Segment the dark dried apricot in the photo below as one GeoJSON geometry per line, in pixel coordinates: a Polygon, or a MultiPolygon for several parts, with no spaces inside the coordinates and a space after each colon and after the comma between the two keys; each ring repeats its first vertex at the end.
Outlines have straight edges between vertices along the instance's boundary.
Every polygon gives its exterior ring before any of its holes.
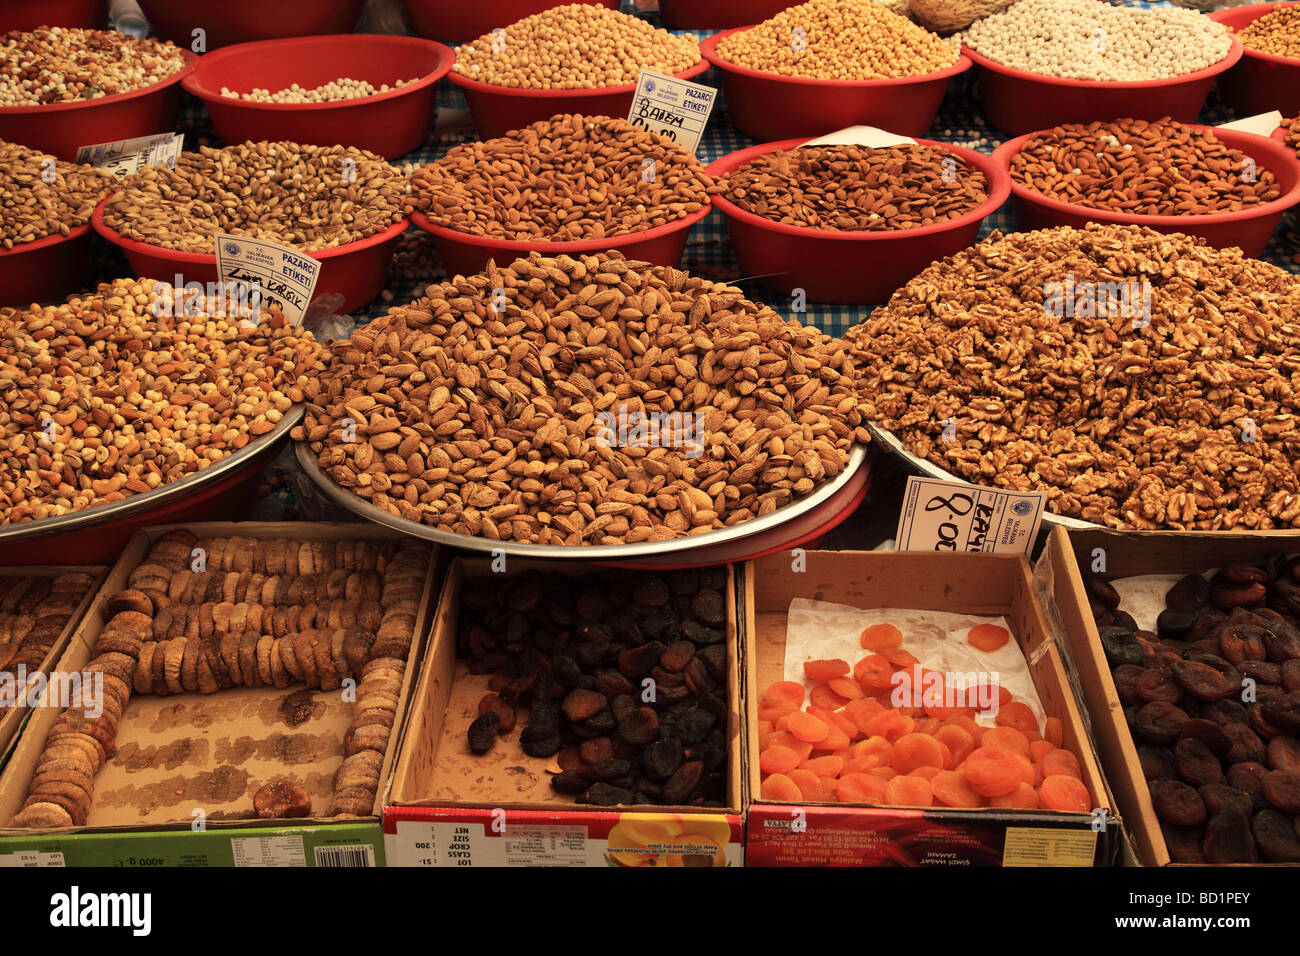
{"type": "Polygon", "coordinates": [[[1269,768],[1260,763],[1247,761],[1235,764],[1229,767],[1227,773],[1227,780],[1230,785],[1250,795],[1255,808],[1258,809],[1268,805],[1262,791],[1262,783],[1264,778],[1269,772],[1269,768]]]}
{"type": "Polygon", "coordinates": [[[1099,636],[1104,654],[1113,667],[1125,664],[1140,664],[1146,655],[1146,651],[1131,631],[1114,626],[1100,628],[1099,636]]]}
{"type": "Polygon", "coordinates": [[[1137,749],[1139,759],[1145,780],[1173,779],[1177,774],[1176,765],[1172,751],[1167,747],[1148,744],[1140,744],[1137,749]]]}
{"type": "Polygon", "coordinates": [[[605,695],[597,691],[578,688],[569,692],[563,700],[562,708],[566,717],[573,722],[581,721],[590,718],[607,707],[607,701],[605,695]]]}
{"type": "Polygon", "coordinates": [[[1206,745],[1216,758],[1223,759],[1232,749],[1232,740],[1220,725],[1202,718],[1195,718],[1187,721],[1180,731],[1180,738],[1194,738],[1206,745]]]}
{"type": "Polygon", "coordinates": [[[1219,760],[1201,740],[1191,737],[1185,737],[1175,742],[1174,753],[1179,777],[1191,786],[1200,787],[1206,784],[1221,782],[1223,778],[1222,768],[1219,760]]]}
{"type": "Polygon", "coordinates": [[[636,796],[632,791],[606,783],[600,782],[594,784],[588,789],[579,802],[595,806],[612,806],[632,804],[636,802],[636,796]]]}
{"type": "Polygon", "coordinates": [[[1300,733],[1300,691],[1293,691],[1287,693],[1280,698],[1263,706],[1263,715],[1270,724],[1285,732],[1293,734],[1300,733]]]}
{"type": "Polygon", "coordinates": [[[663,799],[666,805],[677,805],[684,804],[699,783],[704,771],[703,763],[699,761],[690,761],[683,764],[668,780],[663,787],[663,799]]]}
{"type": "Polygon", "coordinates": [[[1300,691],[1300,659],[1291,659],[1281,664],[1281,682],[1288,691],[1300,691]]]}
{"type": "Polygon", "coordinates": [[[1249,724],[1249,716],[1243,704],[1237,700],[1225,699],[1202,705],[1200,716],[1222,726],[1230,723],[1249,724]]]}
{"type": "Polygon", "coordinates": [[[1180,685],[1175,681],[1170,667],[1146,668],[1135,682],[1134,689],[1139,698],[1144,701],[1163,701],[1169,703],[1176,703],[1183,697],[1183,691],[1180,685]]]}
{"type": "Polygon", "coordinates": [[[1280,665],[1260,660],[1246,660],[1236,665],[1244,678],[1248,678],[1254,681],[1259,685],[1280,686],[1282,682],[1282,669],[1280,665]]]}
{"type": "Polygon", "coordinates": [[[1259,859],[1248,816],[1235,808],[1225,807],[1210,817],[1206,825],[1203,849],[1206,861],[1212,863],[1255,863],[1259,859]]]}
{"type": "Polygon", "coordinates": [[[1161,822],[1160,826],[1172,862],[1185,864],[1204,863],[1204,855],[1202,846],[1204,835],[1203,827],[1177,827],[1161,822]]]}
{"type": "Polygon", "coordinates": [[[629,648],[618,654],[617,661],[618,670],[629,680],[639,684],[659,662],[667,646],[658,641],[651,641],[638,647],[629,648]]]}
{"type": "Polygon", "coordinates": [[[1223,759],[1229,765],[1245,762],[1263,763],[1267,760],[1265,744],[1250,726],[1236,723],[1223,724],[1223,729],[1232,741],[1232,748],[1223,759]]]}
{"type": "Polygon", "coordinates": [[[1197,614],[1194,608],[1167,608],[1158,615],[1156,623],[1156,629],[1160,638],[1164,640],[1185,640],[1189,635],[1197,620],[1197,614]]]}
{"type": "Polygon", "coordinates": [[[530,723],[520,735],[520,745],[526,755],[542,758],[553,756],[561,747],[562,741],[558,730],[545,727],[538,727],[530,723]]]}
{"type": "Polygon", "coordinates": [[[1283,734],[1283,730],[1268,720],[1265,710],[1265,704],[1256,701],[1246,705],[1250,729],[1254,731],[1264,741],[1283,734]]]}
{"type": "Polygon", "coordinates": [[[669,671],[682,672],[695,655],[695,645],[687,641],[679,641],[668,646],[659,660],[659,665],[669,671]]]}
{"type": "Polygon", "coordinates": [[[1085,580],[1085,585],[1088,592],[1095,600],[1105,608],[1112,611],[1118,608],[1120,603],[1120,597],[1113,585],[1101,578],[1089,574],[1085,580]]]}
{"type": "Polygon", "coordinates": [[[1198,574],[1189,574],[1175,584],[1167,593],[1165,597],[1165,603],[1168,608],[1198,608],[1204,605],[1209,601],[1210,591],[1209,585],[1205,578],[1198,574]]]}
{"type": "Polygon", "coordinates": [[[490,711],[496,714],[499,719],[498,732],[502,734],[509,733],[514,729],[517,717],[514,707],[502,697],[496,694],[489,694],[481,698],[478,705],[478,714],[483,715],[490,711]]]}
{"type": "Polygon", "coordinates": [[[1264,797],[1270,805],[1288,814],[1300,814],[1300,775],[1286,770],[1271,770],[1262,780],[1261,789],[1264,797]]]}
{"type": "Polygon", "coordinates": [[[681,740],[670,736],[654,741],[642,750],[640,762],[642,772],[652,779],[662,781],[672,776],[685,760],[681,740]]]}
{"type": "Polygon", "coordinates": [[[1118,667],[1113,671],[1112,675],[1119,698],[1124,705],[1129,705],[1143,700],[1137,694],[1135,686],[1137,678],[1144,673],[1145,669],[1137,665],[1125,664],[1118,667]]]}
{"type": "Polygon", "coordinates": [[[721,591],[706,589],[702,589],[695,594],[691,602],[691,611],[697,620],[708,626],[716,628],[722,626],[725,622],[725,602],[721,591]]]}
{"type": "Polygon", "coordinates": [[[551,777],[551,786],[556,792],[567,795],[577,795],[585,792],[595,782],[588,774],[580,770],[567,770],[551,777]]]}
{"type": "Polygon", "coordinates": [[[1235,808],[1244,813],[1249,814],[1254,811],[1254,802],[1249,793],[1222,782],[1213,782],[1198,788],[1198,792],[1205,804],[1208,812],[1212,814],[1225,807],[1235,808]]]}
{"type": "Polygon", "coordinates": [[[1171,665],[1173,678],[1180,687],[1199,700],[1208,702],[1227,697],[1240,691],[1240,684],[1234,684],[1223,674],[1208,664],[1194,661],[1181,661],[1171,665]]]}
{"type": "Polygon", "coordinates": [[[643,706],[634,711],[618,723],[617,736],[626,743],[638,746],[642,746],[649,743],[655,739],[659,730],[659,722],[657,713],[653,708],[643,706]]]}
{"type": "Polygon", "coordinates": [[[1277,736],[1270,740],[1267,746],[1267,762],[1269,767],[1274,770],[1284,770],[1300,774],[1300,742],[1289,736],[1277,736]]]}
{"type": "Polygon", "coordinates": [[[601,736],[583,742],[578,749],[582,762],[589,765],[595,765],[614,758],[615,752],[613,741],[609,737],[601,736]]]}
{"type": "Polygon", "coordinates": [[[1193,787],[1176,780],[1154,780],[1149,786],[1152,801],[1156,814],[1162,822],[1181,827],[1196,826],[1205,822],[1207,814],[1206,807],[1201,797],[1193,787]]]}
{"type": "Polygon", "coordinates": [[[494,711],[488,711],[483,713],[471,723],[467,733],[469,745],[471,752],[477,755],[482,755],[491,750],[498,736],[499,716],[494,711]]]}
{"type": "Polygon", "coordinates": [[[1182,727],[1189,718],[1185,711],[1170,703],[1159,701],[1146,703],[1137,713],[1133,725],[1134,733],[1144,742],[1160,744],[1171,744],[1177,739],[1182,727]]]}
{"type": "Polygon", "coordinates": [[[1251,827],[1261,858],[1266,862],[1289,863],[1300,862],[1300,844],[1295,827],[1287,816],[1272,808],[1258,810],[1251,822],[1251,827]]]}

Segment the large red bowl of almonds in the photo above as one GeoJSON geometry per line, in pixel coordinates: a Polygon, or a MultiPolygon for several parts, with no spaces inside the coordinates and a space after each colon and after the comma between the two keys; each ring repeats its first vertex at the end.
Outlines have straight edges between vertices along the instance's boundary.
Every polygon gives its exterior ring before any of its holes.
{"type": "Polygon", "coordinates": [[[1090,222],[1142,225],[1163,233],[1181,233],[1197,237],[1218,248],[1240,247],[1248,256],[1260,257],[1286,211],[1300,202],[1300,160],[1293,149],[1272,138],[1230,129],[1147,121],[1123,120],[1105,124],[1065,126],[1019,136],[1004,143],[993,152],[993,160],[1011,173],[1012,209],[1017,230],[1024,231],[1065,225],[1081,227],[1090,222]],[[1149,180],[1121,182],[1107,175],[1103,164],[1094,169],[1086,163],[1109,164],[1110,149],[1093,150],[1091,141],[1062,138],[1061,130],[1080,131],[1088,129],[1132,130],[1133,144],[1150,150],[1150,157],[1161,156],[1159,176],[1149,180]],[[1061,143],[1080,142],[1079,161],[1086,165],[1069,169],[1047,165],[1041,158],[1025,159],[1032,142],[1041,142],[1043,149],[1062,157],[1061,143]],[[1190,151],[1175,158],[1170,129],[1191,143],[1203,143],[1202,160],[1190,151]]]}

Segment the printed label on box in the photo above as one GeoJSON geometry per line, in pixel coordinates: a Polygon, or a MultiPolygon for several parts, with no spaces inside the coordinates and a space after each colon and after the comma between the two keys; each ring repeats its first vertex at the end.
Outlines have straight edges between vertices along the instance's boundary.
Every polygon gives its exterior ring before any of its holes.
{"type": "Polygon", "coordinates": [[[52,867],[65,867],[66,863],[62,851],[45,852],[37,851],[18,851],[7,854],[0,854],[0,868],[29,868],[52,867]]]}
{"type": "Polygon", "coordinates": [[[1045,828],[1029,828],[1007,827],[1004,850],[1003,865],[1007,867],[1062,866],[1091,867],[1094,862],[1098,834],[1092,830],[1072,830],[1045,828]]]}
{"type": "Polygon", "coordinates": [[[350,845],[340,845],[318,846],[314,848],[314,861],[316,867],[375,867],[374,848],[368,844],[352,844],[350,845]]]}
{"type": "Polygon", "coordinates": [[[291,323],[299,324],[309,304],[320,273],[321,262],[289,246],[219,233],[216,237],[216,254],[219,277],[222,284],[230,288],[251,287],[258,290],[261,309],[277,303],[291,323]]]}
{"type": "Polygon", "coordinates": [[[306,860],[302,836],[293,835],[240,838],[231,839],[232,858],[236,867],[306,867],[306,860]]]}
{"type": "MultiPolygon", "coordinates": [[[[694,153],[708,121],[717,93],[716,89],[650,71],[642,71],[627,119],[631,124],[665,136],[694,153]]],[[[653,170],[643,171],[643,175],[654,175],[653,170]]]]}
{"type": "Polygon", "coordinates": [[[106,170],[121,179],[147,166],[163,165],[172,170],[183,148],[183,133],[163,133],[121,141],[79,147],[75,162],[91,165],[106,170]]]}
{"type": "Polygon", "coordinates": [[[932,551],[1003,553],[1029,553],[1036,539],[1046,500],[1045,492],[1012,492],[990,489],[966,483],[912,476],[908,479],[896,538],[898,551],[932,551]]]}

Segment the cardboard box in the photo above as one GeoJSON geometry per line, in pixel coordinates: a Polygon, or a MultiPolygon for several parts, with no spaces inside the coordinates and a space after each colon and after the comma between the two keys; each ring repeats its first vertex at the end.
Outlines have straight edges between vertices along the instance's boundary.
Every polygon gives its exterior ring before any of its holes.
{"type": "MultiPolygon", "coordinates": [[[[437,554],[433,551],[426,576],[407,667],[371,817],[354,818],[309,817],[293,822],[250,819],[252,784],[286,774],[310,792],[315,810],[324,811],[332,790],[332,776],[343,758],[342,740],[351,719],[352,706],[339,691],[312,691],[305,688],[232,688],[212,694],[132,695],[118,728],[115,757],[99,771],[87,826],[54,831],[0,829],[0,865],[244,866],[249,865],[310,866],[384,865],[379,817],[432,609],[437,554]]],[[[96,638],[106,622],[105,608],[160,535],[182,528],[200,537],[227,536],[313,540],[357,539],[407,541],[402,535],[373,525],[250,522],[184,524],[143,529],[128,543],[59,661],[59,670],[73,672],[88,663],[96,638]]],[[[36,709],[0,778],[0,828],[22,807],[35,766],[60,708],[36,709]]]]}
{"type": "Polygon", "coordinates": [[[746,865],[957,865],[1110,865],[1115,859],[1120,827],[1062,667],[1061,660],[1033,589],[1029,565],[1023,556],[910,552],[808,552],[804,571],[794,571],[789,553],[779,553],[747,563],[743,572],[743,602],[748,803],[746,865]],[[1063,721],[1063,744],[1079,758],[1083,779],[1095,801],[1094,813],[935,808],[919,809],[828,804],[783,804],[761,799],[757,710],[763,688],[783,678],[788,608],[796,597],[870,608],[916,609],[1005,616],[1026,658],[1045,712],[1063,721]]]}
{"type": "Polygon", "coordinates": [[[1172,864],[1138,759],[1136,745],[1129,730],[1089,606],[1081,569],[1096,569],[1110,580],[1138,575],[1199,573],[1233,563],[1258,563],[1277,553],[1300,553],[1300,534],[1293,532],[1130,532],[1057,529],[1051,534],[1043,560],[1051,568],[1053,599],[1068,641],[1084,705],[1090,717],[1096,746],[1132,845],[1133,855],[1139,865],[1164,866],[1172,864]]]}
{"type": "MultiPolygon", "coordinates": [[[[460,584],[467,578],[491,573],[490,561],[463,558],[452,561],[442,592],[413,705],[410,710],[384,816],[384,829],[389,865],[419,866],[548,865],[625,865],[629,857],[608,855],[611,839],[622,846],[624,835],[665,850],[636,858],[643,865],[739,865],[742,860],[742,777],[736,618],[729,568],[727,641],[729,649],[728,693],[734,705],[728,728],[728,806],[724,809],[646,806],[601,808],[579,805],[551,790],[546,759],[528,757],[518,748],[518,729],[526,725],[522,715],[514,733],[481,757],[469,753],[465,734],[480,698],[487,692],[487,676],[470,676],[467,664],[455,657],[460,584]]],[[[611,570],[590,565],[510,560],[508,575],[531,569],[573,575],[611,570]]]]}
{"type": "MultiPolygon", "coordinates": [[[[43,660],[37,672],[47,678],[64,650],[70,636],[76,629],[108,573],[109,569],[101,565],[68,566],[43,565],[27,567],[0,567],[0,577],[56,577],[61,574],[73,572],[84,572],[92,575],[94,580],[43,660]]],[[[18,692],[15,685],[15,702],[13,706],[0,706],[0,758],[4,757],[10,745],[19,732],[28,711],[26,704],[27,696],[26,692],[18,692]]],[[[28,678],[35,677],[34,673],[28,672],[28,678]]],[[[0,769],[4,760],[0,759],[0,769]]]]}

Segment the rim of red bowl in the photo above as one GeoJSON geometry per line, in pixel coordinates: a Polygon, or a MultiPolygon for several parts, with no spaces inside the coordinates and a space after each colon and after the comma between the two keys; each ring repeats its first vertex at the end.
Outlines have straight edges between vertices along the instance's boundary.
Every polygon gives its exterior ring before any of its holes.
{"type": "MultiPolygon", "coordinates": [[[[1300,203],[1300,159],[1292,155],[1286,159],[1296,176],[1296,181],[1292,188],[1275,200],[1240,210],[1222,213],[1179,215],[1155,214],[1132,214],[1068,203],[1026,188],[1010,177],[1010,160],[1030,138],[1048,131],[1040,130],[1011,139],[999,145],[992,156],[1007,173],[1014,196],[1055,211],[1084,216],[1097,222],[1158,226],[1235,222],[1264,217],[1275,212],[1282,212],[1300,203]]],[[[1253,137],[1269,144],[1265,151],[1275,148],[1274,143],[1286,153],[1285,143],[1279,143],[1271,136],[1262,136],[1237,130],[1225,130],[1199,124],[1184,124],[1193,128],[1213,131],[1229,145],[1239,149],[1232,141],[1238,137],[1253,137]]]]}
{"type": "Polygon", "coordinates": [[[222,47],[203,57],[202,64],[216,64],[240,52],[261,51],[272,54],[278,49],[300,46],[310,46],[321,41],[358,41],[381,46],[418,46],[430,48],[439,55],[434,70],[413,83],[387,92],[348,100],[317,103],[264,103],[226,97],[200,82],[200,69],[196,68],[181,82],[186,91],[206,101],[214,101],[238,107],[268,112],[311,112],[352,107],[385,101],[431,86],[449,73],[455,60],[455,52],[449,47],[435,41],[414,37],[373,34],[323,34],[253,41],[222,47]]]}
{"type": "MultiPolygon", "coordinates": [[[[1227,15],[1257,10],[1258,14],[1252,18],[1248,23],[1258,19],[1278,7],[1289,6],[1300,6],[1300,4],[1292,2],[1272,2],[1260,4],[1253,4],[1227,8],[1210,12],[1207,16],[1216,22],[1225,23],[1227,15]]],[[[1300,70],[1300,58],[1285,57],[1253,49],[1242,44],[1244,57],[1291,67],[1300,70]]],[[[1233,39],[1237,40],[1235,28],[1229,26],[1233,39]]]]}
{"type": "Polygon", "coordinates": [[[984,70],[1045,85],[1099,90],[1126,89],[1148,89],[1179,85],[1213,77],[1231,68],[1241,59],[1243,47],[1237,37],[1232,34],[1230,49],[1223,59],[1200,70],[1167,78],[1136,81],[1117,81],[1089,80],[1057,77],[1020,70],[992,60],[965,45],[962,52],[984,70]]]}
{"type": "Polygon", "coordinates": [[[91,230],[92,226],[90,221],[79,226],[72,227],[67,235],[55,233],[30,242],[18,244],[11,248],[7,249],[0,247],[0,258],[9,257],[46,248],[79,238],[91,230]]]}
{"type": "MultiPolygon", "coordinates": [[[[616,95],[635,93],[637,87],[636,83],[610,87],[557,90],[517,88],[485,83],[468,77],[457,72],[453,68],[447,75],[448,80],[459,87],[475,92],[522,98],[581,98],[616,95]]],[[[673,74],[677,79],[690,79],[706,72],[710,65],[708,59],[702,59],[686,70],[673,74]]]]}
{"type": "Polygon", "coordinates": [[[163,88],[184,80],[196,67],[200,57],[191,51],[179,49],[186,64],[181,70],[150,85],[138,89],[91,99],[36,105],[24,105],[0,107],[0,116],[65,112],[90,108],[107,104],[123,102],[157,92],[163,88]]]}
{"type": "MultiPolygon", "coordinates": [[[[136,252],[177,263],[215,265],[216,253],[195,253],[169,249],[165,247],[142,242],[123,236],[104,221],[104,210],[115,193],[101,201],[93,213],[91,222],[96,232],[112,243],[129,252],[136,252]]],[[[380,244],[401,234],[411,224],[408,216],[403,218],[380,232],[356,241],[327,249],[312,251],[303,250],[302,254],[323,261],[366,249],[380,244]]]]}
{"type": "MultiPolygon", "coordinates": [[[[781,223],[759,216],[736,205],[721,195],[711,197],[714,205],[726,215],[770,231],[792,236],[860,242],[882,241],[933,235],[955,229],[983,219],[995,212],[1007,199],[1011,192],[1011,179],[1008,171],[989,156],[967,148],[931,140],[917,138],[917,144],[938,147],[949,151],[984,173],[991,187],[988,197],[979,206],[955,218],[926,226],[906,229],[841,231],[781,223]]],[[[747,148],[725,155],[705,168],[715,179],[760,155],[780,150],[796,148],[818,137],[776,141],[747,148]]]]}
{"type": "Polygon", "coordinates": [[[596,239],[553,241],[497,239],[465,233],[434,224],[420,211],[413,211],[409,218],[413,224],[437,237],[480,248],[505,250],[525,255],[532,251],[542,251],[546,254],[565,254],[594,252],[618,248],[621,243],[652,241],[692,226],[709,214],[715,206],[706,201],[701,209],[677,220],[646,230],[596,239]]]}
{"type": "Polygon", "coordinates": [[[722,31],[705,38],[700,44],[701,54],[710,64],[727,73],[794,85],[821,88],[881,88],[893,86],[903,86],[955,76],[971,68],[972,62],[962,48],[955,63],[941,70],[915,76],[884,78],[868,80],[832,80],[787,76],[782,74],[760,71],[734,64],[720,57],[716,51],[717,45],[728,36],[754,28],[754,26],[743,26],[722,31]]]}

